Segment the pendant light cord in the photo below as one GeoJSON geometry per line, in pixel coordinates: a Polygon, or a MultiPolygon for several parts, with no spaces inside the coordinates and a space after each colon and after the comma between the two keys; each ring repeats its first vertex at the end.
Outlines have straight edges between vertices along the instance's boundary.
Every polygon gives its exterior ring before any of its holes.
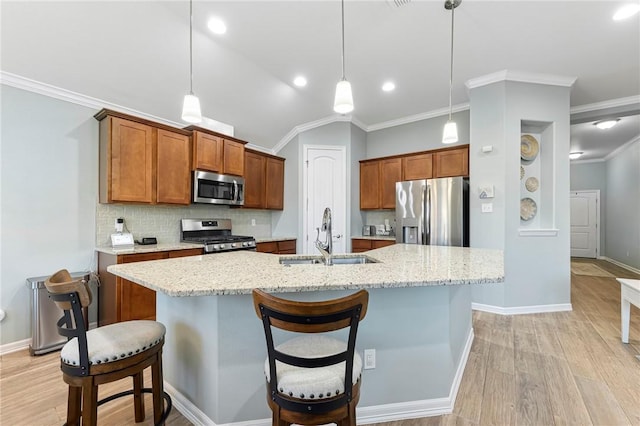
{"type": "Polygon", "coordinates": [[[192,42],[193,35],[193,31],[192,29],[193,23],[192,0],[190,0],[190,94],[193,95],[193,68],[192,64],[193,50],[193,40],[192,42]]]}
{"type": "Polygon", "coordinates": [[[455,7],[454,0],[451,0],[452,7],[451,8],[451,40],[450,63],[450,82],[449,101],[450,105],[449,112],[449,121],[452,117],[452,93],[453,71],[453,64],[454,42],[454,13],[455,7]]]}
{"type": "Polygon", "coordinates": [[[346,80],[345,75],[345,56],[344,51],[345,53],[344,32],[344,0],[342,0],[341,4],[342,10],[342,23],[341,21],[342,29],[342,81],[346,80]]]}

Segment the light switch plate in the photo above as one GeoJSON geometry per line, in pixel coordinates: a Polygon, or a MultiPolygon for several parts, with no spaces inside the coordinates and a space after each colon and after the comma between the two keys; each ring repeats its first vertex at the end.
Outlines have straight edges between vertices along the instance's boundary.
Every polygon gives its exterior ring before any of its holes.
{"type": "Polygon", "coordinates": [[[482,203],[482,212],[485,213],[491,213],[493,210],[493,204],[491,203],[482,203]]]}

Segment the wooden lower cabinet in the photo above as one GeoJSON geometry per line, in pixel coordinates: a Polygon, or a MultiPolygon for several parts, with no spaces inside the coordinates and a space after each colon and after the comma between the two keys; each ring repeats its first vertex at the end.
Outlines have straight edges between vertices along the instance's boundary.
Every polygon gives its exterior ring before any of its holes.
{"type": "Polygon", "coordinates": [[[395,240],[386,240],[366,239],[352,238],[352,252],[356,253],[368,251],[374,249],[380,248],[395,244],[395,240]]]}
{"type": "Polygon", "coordinates": [[[283,240],[277,241],[263,242],[257,243],[256,248],[258,252],[277,254],[296,254],[296,244],[297,240],[283,240]]]}
{"type": "Polygon", "coordinates": [[[124,321],[135,320],[155,320],[156,310],[156,292],[147,288],[107,272],[107,267],[111,265],[198,255],[202,254],[203,250],[199,248],[178,250],[160,252],[117,255],[98,252],[98,270],[100,278],[99,294],[98,325],[102,326],[124,321]]]}

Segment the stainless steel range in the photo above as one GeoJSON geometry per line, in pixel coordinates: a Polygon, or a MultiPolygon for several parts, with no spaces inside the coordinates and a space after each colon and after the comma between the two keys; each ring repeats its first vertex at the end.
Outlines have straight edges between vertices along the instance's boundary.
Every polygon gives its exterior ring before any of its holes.
{"type": "Polygon", "coordinates": [[[250,236],[244,236],[232,235],[232,227],[230,219],[181,219],[181,242],[200,243],[204,244],[204,250],[205,254],[241,250],[256,250],[256,242],[254,238],[250,236]]]}

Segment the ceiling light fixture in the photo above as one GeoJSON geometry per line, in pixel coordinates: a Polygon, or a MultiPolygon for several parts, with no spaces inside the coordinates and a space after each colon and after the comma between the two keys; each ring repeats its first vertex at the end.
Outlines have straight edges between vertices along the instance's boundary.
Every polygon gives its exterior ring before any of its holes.
{"type": "Polygon", "coordinates": [[[382,87],[382,89],[383,91],[388,92],[392,91],[395,89],[395,85],[394,83],[389,81],[390,82],[385,82],[382,87]]]}
{"type": "Polygon", "coordinates": [[[225,33],[226,33],[227,29],[226,25],[221,19],[216,17],[211,17],[213,18],[210,18],[207,25],[210,31],[214,33],[215,34],[221,35],[225,33]]]}
{"type": "Polygon", "coordinates": [[[609,129],[613,127],[617,124],[620,119],[611,119],[609,120],[605,120],[599,121],[593,124],[599,129],[604,130],[609,129]]]}
{"type": "Polygon", "coordinates": [[[305,77],[301,76],[296,76],[293,82],[294,84],[295,85],[299,87],[303,87],[307,85],[307,80],[305,77]]]}
{"type": "Polygon", "coordinates": [[[193,44],[192,40],[193,36],[193,28],[192,30],[193,23],[192,0],[190,0],[190,93],[184,97],[182,116],[182,120],[189,123],[199,123],[202,121],[202,117],[199,99],[193,94],[193,68],[192,64],[193,50],[193,44]]]}
{"type": "Polygon", "coordinates": [[[631,17],[640,12],[640,4],[627,4],[627,5],[620,7],[613,16],[612,20],[618,21],[626,19],[631,17]]]}
{"type": "Polygon", "coordinates": [[[351,85],[346,79],[345,75],[344,32],[344,0],[341,1],[342,11],[342,79],[337,83],[334,104],[334,111],[340,114],[346,114],[353,111],[354,107],[352,94],[351,85]]]}
{"type": "Polygon", "coordinates": [[[454,32],[454,10],[461,4],[462,0],[445,0],[444,6],[446,10],[451,10],[451,40],[450,63],[449,99],[449,113],[448,120],[444,127],[442,142],[444,144],[450,144],[458,141],[457,125],[452,119],[452,94],[453,72],[454,32]]]}
{"type": "Polygon", "coordinates": [[[570,160],[574,160],[582,156],[583,152],[579,152],[575,151],[577,152],[572,152],[569,154],[569,158],[570,160]]]}

